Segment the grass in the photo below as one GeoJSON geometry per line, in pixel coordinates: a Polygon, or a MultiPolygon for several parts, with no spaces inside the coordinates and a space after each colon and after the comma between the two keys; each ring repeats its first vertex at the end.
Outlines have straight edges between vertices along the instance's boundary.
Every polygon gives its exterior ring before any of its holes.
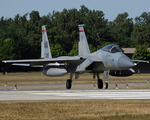
{"type": "MultiPolygon", "coordinates": [[[[26,72],[28,73],[22,72],[24,73],[9,73],[6,75],[0,74],[0,85],[4,85],[7,80],[7,82],[9,85],[13,85],[17,83],[18,85],[33,84],[51,84],[62,83],[66,83],[66,80],[69,79],[69,74],[66,75],[61,77],[49,77],[45,76],[40,72],[26,72]]],[[[150,79],[150,74],[134,74],[134,75],[127,77],[115,77],[109,76],[109,83],[119,83],[126,82],[124,83],[141,82],[147,82],[148,79],[150,79]]],[[[93,75],[91,74],[81,74],[78,80],[73,78],[73,82],[76,83],[96,83],[97,81],[97,79],[93,79],[93,75]]],[[[103,74],[102,75],[101,73],[100,78],[103,78],[103,74]]]]}
{"type": "Polygon", "coordinates": [[[84,100],[80,101],[14,101],[10,102],[8,101],[4,102],[0,102],[0,109],[1,107],[0,114],[0,119],[7,120],[14,120],[12,119],[19,120],[23,120],[21,119],[29,120],[27,119],[34,120],[42,120],[57,120],[78,120],[94,120],[121,120],[119,119],[126,120],[131,120],[136,119],[141,120],[146,119],[144,120],[150,119],[150,101],[142,100],[90,100],[92,101],[84,100]]]}
{"type": "MultiPolygon", "coordinates": [[[[0,104],[0,119],[5,120],[36,120],[42,120],[40,119],[49,120],[64,120],[87,120],[94,120],[121,120],[119,119],[126,120],[131,120],[136,119],[141,120],[146,119],[144,120],[150,119],[150,101],[146,100],[85,100],[79,101],[73,100],[75,101],[5,101],[1,101],[0,104]]],[[[48,77],[43,75],[39,72],[33,72],[31,73],[8,73],[8,74],[4,76],[5,75],[0,74],[0,85],[4,85],[7,80],[8,84],[8,85],[21,84],[47,84],[52,83],[50,84],[61,83],[65,83],[68,78],[69,80],[69,73],[65,76],[61,77],[48,77]]],[[[110,76],[110,80],[108,81],[111,83],[128,82],[146,82],[150,78],[150,74],[134,74],[133,76],[127,77],[114,77],[110,76]]],[[[92,78],[92,74],[82,74],[79,79],[75,80],[74,79],[74,83],[96,83],[97,80],[92,78]]],[[[103,78],[102,74],[100,77],[103,78]]]]}

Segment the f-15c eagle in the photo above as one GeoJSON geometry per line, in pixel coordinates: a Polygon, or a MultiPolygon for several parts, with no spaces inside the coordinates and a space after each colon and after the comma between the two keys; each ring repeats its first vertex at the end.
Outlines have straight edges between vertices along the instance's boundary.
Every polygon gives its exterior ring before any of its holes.
{"type": "MultiPolygon", "coordinates": [[[[93,73],[93,77],[97,76],[97,85],[99,89],[103,89],[103,81],[106,80],[105,85],[105,89],[109,88],[108,87],[109,74],[113,76],[129,76],[133,74],[134,73],[133,66],[134,68],[134,63],[132,62],[136,61],[136,60],[132,60],[122,53],[121,49],[116,45],[112,44],[108,45],[93,53],[90,53],[89,47],[88,44],[83,26],[85,24],[81,24],[77,27],[79,27],[79,39],[80,39],[79,43],[78,56],[61,56],[56,58],[52,58],[48,39],[45,25],[42,26],[42,32],[41,53],[41,58],[44,58],[42,59],[37,59],[17,60],[3,60],[4,63],[12,63],[12,65],[25,66],[37,67],[41,67],[43,68],[42,73],[47,76],[53,77],[62,76],[68,73],[70,73],[70,77],[71,78],[66,81],[66,87],[67,89],[71,89],[72,85],[73,74],[75,74],[75,79],[79,78],[79,74],[84,73],[93,73]],[[105,73],[103,75],[103,80],[99,77],[100,72],[101,73],[105,73]]],[[[146,61],[141,61],[137,60],[138,62],[148,62],[146,61]]]]}

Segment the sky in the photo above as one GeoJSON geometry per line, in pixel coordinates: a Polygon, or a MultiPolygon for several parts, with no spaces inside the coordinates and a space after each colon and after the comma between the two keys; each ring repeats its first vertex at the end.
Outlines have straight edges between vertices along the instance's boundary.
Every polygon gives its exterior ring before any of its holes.
{"type": "Polygon", "coordinates": [[[16,15],[19,14],[21,16],[29,12],[29,13],[33,11],[39,11],[39,13],[41,17],[48,14],[53,12],[53,10],[57,11],[62,12],[64,8],[69,9],[67,10],[75,8],[78,10],[81,8],[81,5],[86,5],[84,6],[91,10],[96,10],[103,11],[105,19],[108,19],[108,21],[112,21],[116,18],[118,14],[126,12],[130,15],[129,16],[128,18],[133,18],[138,17],[144,12],[150,12],[150,0],[0,0],[0,19],[3,15],[4,19],[15,18],[16,15]]]}

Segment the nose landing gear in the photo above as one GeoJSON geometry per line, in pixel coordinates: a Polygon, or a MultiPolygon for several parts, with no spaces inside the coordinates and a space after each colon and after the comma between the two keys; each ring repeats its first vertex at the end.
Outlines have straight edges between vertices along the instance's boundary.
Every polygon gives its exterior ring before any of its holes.
{"type": "Polygon", "coordinates": [[[104,80],[106,80],[106,82],[104,88],[104,89],[108,89],[108,82],[109,78],[108,77],[109,71],[104,71],[103,80],[102,80],[101,78],[100,80],[99,73],[97,73],[97,79],[98,77],[97,83],[98,89],[103,89],[103,81],[104,80]]]}

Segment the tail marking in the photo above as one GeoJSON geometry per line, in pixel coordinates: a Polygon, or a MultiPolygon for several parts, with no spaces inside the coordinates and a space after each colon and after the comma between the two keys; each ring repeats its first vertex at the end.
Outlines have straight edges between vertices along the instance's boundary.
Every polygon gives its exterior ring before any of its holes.
{"type": "Polygon", "coordinates": [[[50,49],[49,44],[49,43],[48,39],[45,25],[43,25],[42,28],[42,36],[41,49],[41,58],[47,59],[48,58],[52,58],[50,49]]]}
{"type": "Polygon", "coordinates": [[[83,25],[84,27],[84,24],[80,24],[79,27],[79,40],[80,38],[79,43],[79,54],[78,52],[79,56],[84,56],[90,54],[90,52],[88,44],[84,30],[83,25]]]}

